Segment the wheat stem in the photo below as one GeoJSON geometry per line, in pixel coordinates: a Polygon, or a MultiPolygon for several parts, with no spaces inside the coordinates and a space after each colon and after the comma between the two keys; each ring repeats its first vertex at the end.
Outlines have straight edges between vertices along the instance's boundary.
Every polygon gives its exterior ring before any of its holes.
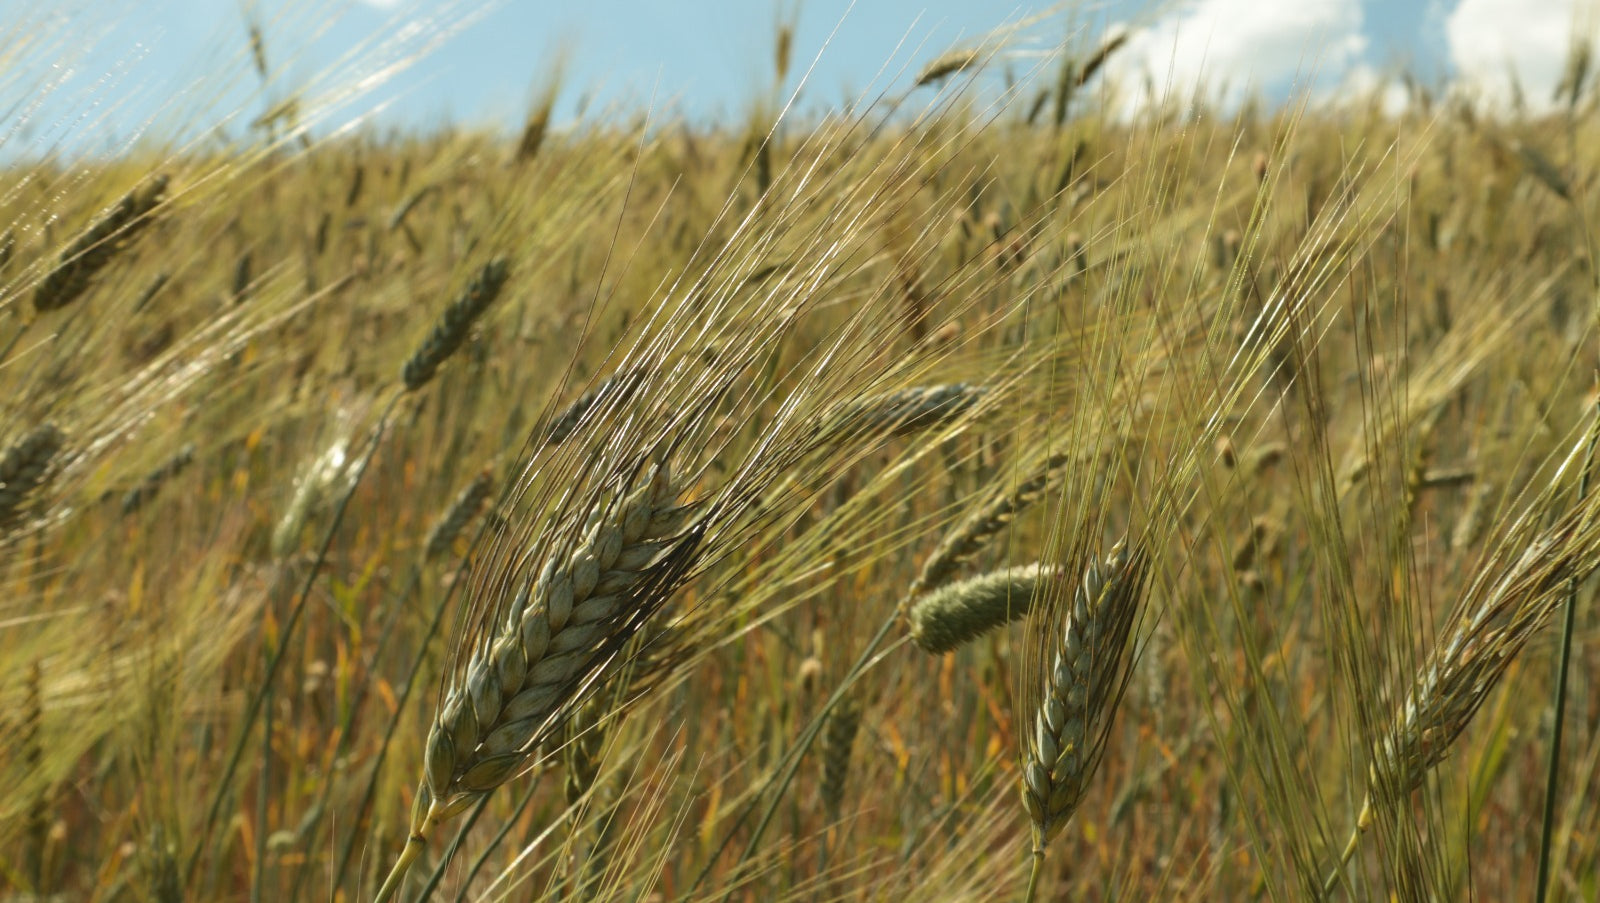
{"type": "MultiPolygon", "coordinates": [[[[756,796],[772,791],[772,795],[735,868],[736,873],[753,856],[762,836],[776,814],[779,803],[798,770],[799,764],[824,726],[825,719],[844,699],[861,675],[879,659],[879,648],[901,620],[896,612],[885,619],[817,715],[813,718],[784,757],[779,775],[769,780],[767,785],[756,796]]],[[[688,896],[693,896],[709,876],[715,864],[742,826],[751,809],[747,807],[734,822],[689,888],[688,896]]],[[[906,639],[902,638],[883,652],[885,656],[906,639]]],[[[731,883],[724,900],[738,887],[737,881],[731,883]]]]}
{"type": "MultiPolygon", "coordinates": [[[[1575,629],[1575,611],[1578,580],[1569,578],[1563,603],[1564,614],[1555,693],[1552,730],[1548,760],[1546,788],[1541,829],[1535,903],[1545,903],[1550,882],[1550,855],[1553,844],[1556,797],[1559,787],[1559,769],[1564,731],[1564,718],[1569,676],[1572,642],[1575,629]]],[[[1596,418],[1592,425],[1586,457],[1577,492],[1579,505],[1588,494],[1597,441],[1600,437],[1600,403],[1597,403],[1596,418]]]]}
{"type": "MultiPolygon", "coordinates": [[[[376,426],[348,489],[342,496],[324,536],[318,553],[303,582],[281,630],[279,641],[269,656],[265,674],[257,691],[252,693],[240,721],[240,733],[221,775],[197,837],[210,837],[234,776],[240,764],[254,724],[288,654],[290,640],[309,601],[311,592],[353,495],[370,464],[386,432],[390,417],[401,396],[396,394],[385,409],[376,426]]],[[[201,842],[191,853],[185,868],[185,883],[192,882],[204,848],[201,842]]]]}
{"type": "Polygon", "coordinates": [[[406,844],[387,877],[374,897],[374,903],[385,903],[394,897],[410,868],[420,856],[427,843],[427,838],[424,834],[413,833],[408,839],[406,844]]]}
{"type": "Polygon", "coordinates": [[[1035,903],[1045,860],[1045,845],[1043,839],[1038,830],[1035,828],[1031,830],[1032,846],[1030,861],[1029,877],[1024,897],[1024,903],[1035,903]]]}
{"type": "Polygon", "coordinates": [[[1373,813],[1370,793],[1364,801],[1355,825],[1352,829],[1338,862],[1324,881],[1322,893],[1323,897],[1329,896],[1336,888],[1344,874],[1345,869],[1356,853],[1361,838],[1370,827],[1373,813]]]}

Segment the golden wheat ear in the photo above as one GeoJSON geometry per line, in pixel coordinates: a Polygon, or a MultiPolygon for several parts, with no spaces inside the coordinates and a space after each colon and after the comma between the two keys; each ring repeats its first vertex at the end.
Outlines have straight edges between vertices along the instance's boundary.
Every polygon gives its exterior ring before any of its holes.
{"type": "Polygon", "coordinates": [[[1600,517],[1593,497],[1544,530],[1534,533],[1532,514],[1525,515],[1508,533],[1500,551],[1474,579],[1417,673],[1403,701],[1373,745],[1366,797],[1340,858],[1324,882],[1324,894],[1334,891],[1378,811],[1391,809],[1423,785],[1430,771],[1443,761],[1527,642],[1552,620],[1568,588],[1588,578],[1600,564],[1600,517]]]}

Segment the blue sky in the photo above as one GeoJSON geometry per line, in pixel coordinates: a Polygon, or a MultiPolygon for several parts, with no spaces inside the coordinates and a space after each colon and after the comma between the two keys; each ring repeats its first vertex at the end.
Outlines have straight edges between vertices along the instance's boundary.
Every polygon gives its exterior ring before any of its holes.
{"type": "Polygon", "coordinates": [[[1135,37],[1113,66],[1132,94],[1150,79],[1188,93],[1197,82],[1230,86],[1233,99],[1250,87],[1275,100],[1288,96],[1315,69],[1314,92],[1326,95],[1383,82],[1396,66],[1406,65],[1432,83],[1451,80],[1491,96],[1505,96],[1513,71],[1531,99],[1544,99],[1558,76],[1574,25],[1595,33],[1595,0],[1273,0],[1194,0],[1157,6],[1123,1],[1062,7],[1022,0],[1013,5],[972,0],[598,0],[586,3],[537,0],[348,0],[332,3],[279,0],[63,0],[43,3],[0,0],[0,40],[13,48],[0,86],[6,140],[41,147],[115,146],[143,129],[158,134],[237,111],[236,130],[282,97],[347,88],[370,76],[381,85],[333,114],[321,131],[381,104],[375,120],[386,127],[425,129],[444,123],[505,124],[517,122],[557,60],[566,61],[559,116],[569,116],[587,100],[589,110],[652,106],[701,117],[736,114],[773,89],[772,46],[775,23],[786,14],[798,22],[790,87],[815,62],[801,105],[810,109],[835,107],[871,86],[885,63],[896,86],[937,53],[1013,22],[1054,10],[1052,17],[1032,25],[1005,58],[1011,70],[1025,72],[1067,34],[1091,35],[1115,22],[1131,26],[1135,37]],[[246,21],[261,22],[272,76],[264,86],[249,65],[246,21]]]}

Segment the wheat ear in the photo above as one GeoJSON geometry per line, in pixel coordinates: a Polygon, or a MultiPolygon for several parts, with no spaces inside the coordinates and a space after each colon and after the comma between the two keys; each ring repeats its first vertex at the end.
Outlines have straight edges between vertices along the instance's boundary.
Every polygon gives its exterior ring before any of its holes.
{"type": "Polygon", "coordinates": [[[919,72],[914,83],[914,87],[921,87],[941,81],[949,76],[975,67],[985,59],[985,52],[977,48],[962,48],[945,52],[929,62],[919,72]]]}
{"type": "Polygon", "coordinates": [[[117,252],[133,240],[151,220],[150,214],[164,197],[168,182],[166,175],[157,175],[146,184],[132,190],[64,249],[57,264],[36,287],[33,299],[35,311],[44,313],[68,306],[85,292],[94,278],[113,258],[117,252]]]}
{"type": "Polygon", "coordinates": [[[670,594],[693,561],[699,538],[695,531],[681,532],[688,510],[676,504],[677,494],[666,462],[652,465],[617,505],[597,509],[574,551],[550,561],[536,578],[525,582],[511,603],[505,620],[478,647],[454,686],[446,693],[430,729],[424,753],[424,778],[419,786],[408,843],[377,899],[388,900],[438,824],[470,807],[523,768],[539,745],[583,697],[584,686],[670,594]]]}
{"type": "Polygon", "coordinates": [[[989,391],[986,387],[958,383],[911,388],[877,395],[846,403],[828,415],[819,433],[828,440],[851,438],[880,432],[888,436],[908,435],[949,422],[977,404],[989,391]]]}
{"type": "MultiPolygon", "coordinates": [[[[1374,747],[1366,797],[1338,864],[1324,881],[1324,894],[1333,891],[1379,806],[1392,806],[1421,786],[1431,770],[1443,760],[1528,640],[1554,617],[1569,584],[1584,581],[1600,564],[1600,520],[1591,501],[1577,508],[1524,544],[1523,552],[1506,566],[1487,569],[1473,580],[1420,669],[1404,701],[1374,747]]],[[[1528,535],[1529,513],[1508,533],[1507,547],[1528,535]]]]}
{"type": "Polygon", "coordinates": [[[1009,490],[997,494],[951,529],[929,556],[907,594],[907,599],[913,599],[925,592],[942,584],[987,547],[994,537],[1011,524],[1017,515],[1040,500],[1058,479],[1070,456],[1066,454],[1056,454],[1048,457],[1026,478],[1009,490]]]}
{"type": "Polygon", "coordinates": [[[505,258],[497,258],[481,267],[464,291],[445,311],[438,322],[422,344],[403,366],[402,377],[407,391],[417,391],[429,382],[443,363],[458,350],[475,323],[499,295],[509,276],[509,266],[505,258]]]}
{"type": "Polygon", "coordinates": [[[46,423],[34,429],[10,447],[0,459],[0,533],[9,532],[23,517],[22,506],[43,481],[65,440],[64,434],[52,424],[46,423]]]}
{"type": "Polygon", "coordinates": [[[196,450],[192,442],[183,446],[178,452],[144,477],[138,484],[123,495],[121,502],[121,511],[124,516],[134,514],[153,498],[165,484],[179,475],[193,463],[196,450]]]}
{"type": "MultiPolygon", "coordinates": [[[[33,779],[40,779],[44,759],[42,685],[42,671],[38,660],[29,665],[24,680],[24,694],[18,743],[25,772],[33,779]]],[[[41,780],[36,794],[27,807],[25,818],[25,861],[29,878],[36,893],[44,894],[45,860],[48,843],[50,787],[41,780]]]]}
{"type": "Polygon", "coordinates": [[[862,719],[861,702],[856,692],[852,689],[830,713],[823,733],[821,799],[829,819],[836,821],[841,810],[853,747],[862,719]]]}
{"type": "Polygon", "coordinates": [[[457,494],[450,507],[430,531],[425,544],[424,559],[430,561],[443,557],[466,527],[480,514],[496,488],[493,472],[486,470],[481,472],[457,494]]]}
{"type": "Polygon", "coordinates": [[[591,412],[604,403],[610,403],[613,398],[629,395],[643,383],[647,371],[639,368],[631,368],[613,373],[602,380],[590,390],[575,400],[553,418],[545,439],[546,446],[560,445],[581,425],[591,412]]]}
{"type": "Polygon", "coordinates": [[[938,655],[952,651],[993,629],[1026,616],[1039,583],[1051,573],[1037,564],[998,570],[944,586],[918,599],[912,606],[909,617],[911,637],[918,647],[931,654],[938,655]]]}
{"type": "Polygon", "coordinates": [[[1130,672],[1130,639],[1141,609],[1148,562],[1141,548],[1130,551],[1120,543],[1102,563],[1089,563],[1081,581],[1066,604],[1036,606],[1029,620],[1031,639],[1030,658],[1035,665],[1026,678],[1022,699],[1038,701],[1029,706],[1035,713],[1023,745],[1022,798],[1032,824],[1033,847],[1028,899],[1035,895],[1046,846],[1076,810],[1100,762],[1117,703],[1125,690],[1130,672]]]}

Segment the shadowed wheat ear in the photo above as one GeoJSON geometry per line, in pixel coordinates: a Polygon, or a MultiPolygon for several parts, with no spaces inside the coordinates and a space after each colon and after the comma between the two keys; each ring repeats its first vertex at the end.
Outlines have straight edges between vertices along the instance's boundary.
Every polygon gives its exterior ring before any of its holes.
{"type": "Polygon", "coordinates": [[[1070,597],[1035,607],[1029,618],[1029,648],[1020,697],[1033,716],[1025,725],[1021,796],[1032,825],[1032,862],[1026,900],[1035,900],[1046,845],[1074,813],[1100,763],[1117,704],[1127,685],[1131,669],[1130,640],[1141,610],[1149,562],[1141,545],[1131,549],[1120,542],[1102,562],[1090,562],[1070,597]]]}
{"type": "Polygon", "coordinates": [[[474,324],[499,295],[509,277],[509,265],[504,258],[496,258],[480,268],[461,295],[448,307],[424,342],[403,366],[402,377],[406,390],[415,392],[425,386],[441,366],[463,343],[474,324]]]}
{"type": "Polygon", "coordinates": [[[495,489],[495,478],[493,473],[486,469],[475,476],[473,480],[457,494],[450,507],[430,531],[425,543],[424,559],[430,561],[440,558],[448,551],[463,531],[483,510],[489,501],[495,489]]]}
{"type": "Polygon", "coordinates": [[[64,434],[52,424],[47,423],[35,428],[7,449],[0,461],[0,535],[12,531],[24,517],[23,507],[32,493],[42,484],[65,440],[64,434]]]}
{"type": "Polygon", "coordinates": [[[408,843],[376,899],[391,897],[437,824],[465,810],[523,769],[539,746],[584,697],[586,687],[650,615],[660,608],[693,564],[699,545],[699,532],[683,529],[689,510],[680,505],[669,466],[664,459],[642,469],[616,503],[594,507],[578,535],[533,578],[526,579],[500,623],[487,632],[441,702],[425,746],[423,780],[419,786],[408,843]]]}
{"type": "Polygon", "coordinates": [[[1403,702],[1374,746],[1366,797],[1338,864],[1323,883],[1325,895],[1336,887],[1364,832],[1370,827],[1378,807],[1393,806],[1422,785],[1430,771],[1443,760],[1528,640],[1554,617],[1570,585],[1583,581],[1600,565],[1600,516],[1593,496],[1546,529],[1534,534],[1536,514],[1549,509],[1538,503],[1511,528],[1497,553],[1469,586],[1423,664],[1403,702]]]}
{"type": "Polygon", "coordinates": [[[829,714],[823,735],[821,797],[828,819],[837,821],[841,811],[851,755],[861,722],[862,715],[861,700],[853,688],[829,714]]]}
{"type": "Polygon", "coordinates": [[[125,516],[134,514],[158,494],[164,485],[181,474],[193,463],[196,451],[194,443],[187,443],[180,450],[143,478],[139,483],[124,494],[121,500],[121,513],[125,516]]]}
{"type": "Polygon", "coordinates": [[[43,313],[64,308],[83,295],[94,278],[114,257],[116,253],[132,241],[151,220],[151,213],[164,197],[168,183],[167,175],[157,175],[147,183],[132,190],[62,251],[57,264],[36,287],[33,299],[35,311],[43,313]]]}
{"type": "Polygon", "coordinates": [[[917,599],[910,610],[910,636],[920,649],[936,655],[952,651],[991,630],[1027,615],[1038,586],[1052,572],[1037,564],[1003,569],[946,585],[917,599]]]}
{"type": "Polygon", "coordinates": [[[616,371],[602,380],[555,416],[546,434],[545,443],[548,447],[559,445],[572,435],[591,413],[603,405],[625,402],[643,383],[647,374],[641,367],[616,371]]]}
{"type": "Polygon", "coordinates": [[[944,583],[965,564],[981,553],[1000,532],[1010,525],[1017,515],[1040,500],[1056,481],[1072,456],[1065,454],[1055,454],[1044,459],[1032,474],[1007,491],[1000,492],[950,530],[930,555],[907,593],[907,600],[915,599],[923,593],[944,583]]]}

